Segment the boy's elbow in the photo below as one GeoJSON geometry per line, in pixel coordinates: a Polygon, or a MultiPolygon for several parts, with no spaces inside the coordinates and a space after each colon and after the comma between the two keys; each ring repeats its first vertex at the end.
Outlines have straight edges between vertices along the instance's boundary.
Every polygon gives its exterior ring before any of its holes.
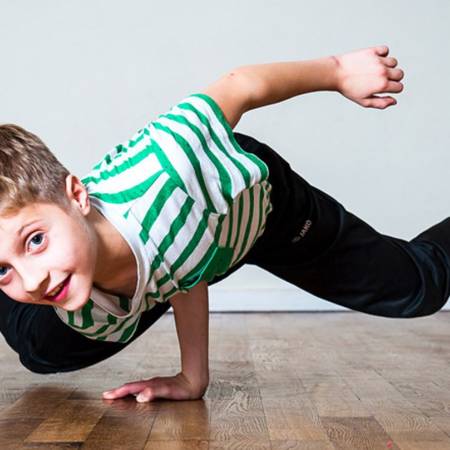
{"type": "Polygon", "coordinates": [[[222,111],[231,128],[235,127],[245,112],[258,107],[260,99],[264,92],[264,88],[260,82],[243,68],[237,68],[227,73],[218,80],[206,88],[203,92],[213,98],[222,111]]]}
{"type": "Polygon", "coordinates": [[[265,82],[264,78],[257,76],[250,66],[241,66],[230,72],[230,76],[234,76],[239,78],[239,83],[242,87],[241,89],[245,91],[246,105],[246,111],[260,107],[264,105],[264,99],[267,95],[268,89],[267,83],[265,82]]]}

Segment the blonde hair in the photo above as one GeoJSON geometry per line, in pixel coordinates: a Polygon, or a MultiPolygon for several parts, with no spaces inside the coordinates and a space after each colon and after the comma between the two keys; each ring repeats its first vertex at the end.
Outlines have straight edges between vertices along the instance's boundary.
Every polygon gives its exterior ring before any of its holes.
{"type": "Polygon", "coordinates": [[[64,208],[68,205],[65,189],[65,179],[70,173],[57,159],[39,137],[17,125],[11,124],[2,124],[0,128],[0,215],[6,215],[15,213],[21,208],[34,202],[55,203],[64,208]]]}

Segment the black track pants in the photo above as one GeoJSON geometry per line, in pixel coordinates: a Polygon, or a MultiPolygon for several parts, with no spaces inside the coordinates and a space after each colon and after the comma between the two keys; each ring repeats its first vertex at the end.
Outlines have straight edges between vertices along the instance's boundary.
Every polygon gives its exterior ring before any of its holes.
{"type": "Polygon", "coordinates": [[[327,194],[311,185],[291,169],[288,163],[272,149],[250,137],[238,135],[238,140],[242,147],[255,154],[268,163],[270,171],[269,179],[273,186],[272,198],[274,209],[268,219],[266,230],[243,262],[256,265],[292,284],[321,298],[353,310],[379,316],[398,318],[416,317],[430,315],[443,307],[450,296],[450,216],[408,241],[380,233],[350,212],[339,202],[327,194]]]}

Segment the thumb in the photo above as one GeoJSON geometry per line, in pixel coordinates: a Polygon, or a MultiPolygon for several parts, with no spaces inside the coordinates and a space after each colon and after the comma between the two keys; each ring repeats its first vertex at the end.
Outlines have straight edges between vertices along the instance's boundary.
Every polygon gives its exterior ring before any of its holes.
{"type": "Polygon", "coordinates": [[[397,101],[393,97],[387,96],[382,97],[378,96],[372,96],[367,99],[365,105],[367,107],[375,108],[380,109],[384,109],[390,106],[397,104],[397,101]]]}
{"type": "Polygon", "coordinates": [[[131,394],[136,394],[140,392],[144,389],[146,385],[145,380],[140,382],[135,382],[127,383],[123,385],[118,388],[103,392],[103,398],[108,399],[115,399],[124,397],[131,394]]]}
{"type": "Polygon", "coordinates": [[[136,402],[148,402],[153,400],[156,398],[165,398],[169,397],[170,389],[164,381],[157,380],[159,381],[152,382],[151,385],[147,387],[138,394],[136,398],[136,402]]]}

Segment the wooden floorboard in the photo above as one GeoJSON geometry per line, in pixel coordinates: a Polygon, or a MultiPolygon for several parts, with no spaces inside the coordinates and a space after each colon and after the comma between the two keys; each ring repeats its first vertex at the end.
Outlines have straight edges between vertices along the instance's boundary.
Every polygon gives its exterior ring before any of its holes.
{"type": "Polygon", "coordinates": [[[215,313],[210,316],[210,353],[211,383],[203,400],[182,402],[162,401],[140,404],[132,397],[116,401],[105,401],[100,397],[103,391],[131,380],[177,373],[179,361],[178,345],[172,315],[166,315],[145,334],[119,354],[94,366],[77,372],[46,375],[33,374],[21,366],[16,355],[2,339],[0,343],[0,449],[162,449],[166,450],[193,449],[355,449],[450,450],[450,312],[442,311],[432,316],[406,320],[381,318],[354,312],[317,313],[215,313]]]}

